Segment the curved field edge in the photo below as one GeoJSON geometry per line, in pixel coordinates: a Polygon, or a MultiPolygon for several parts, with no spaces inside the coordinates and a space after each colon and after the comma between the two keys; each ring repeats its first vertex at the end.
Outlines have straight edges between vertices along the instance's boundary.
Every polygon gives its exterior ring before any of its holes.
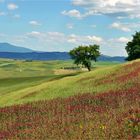
{"type": "Polygon", "coordinates": [[[135,79],[135,77],[131,78],[126,81],[122,82],[118,80],[117,82],[116,79],[122,76],[130,73],[136,69],[137,69],[137,67],[125,68],[125,66],[130,65],[134,63],[139,63],[139,60],[136,60],[136,61],[129,63],[112,66],[103,68],[99,68],[93,71],[79,74],[79,75],[67,77],[58,80],[54,80],[49,82],[45,82],[42,84],[35,86],[30,87],[20,90],[13,92],[9,92],[8,94],[1,96],[0,102],[0,106],[7,106],[15,104],[20,104],[34,101],[43,100],[48,100],[56,98],[66,98],[70,96],[82,94],[87,93],[97,94],[103,92],[105,92],[113,90],[126,89],[134,85],[133,79],[135,79]],[[106,80],[111,79],[110,82],[106,80]]]}

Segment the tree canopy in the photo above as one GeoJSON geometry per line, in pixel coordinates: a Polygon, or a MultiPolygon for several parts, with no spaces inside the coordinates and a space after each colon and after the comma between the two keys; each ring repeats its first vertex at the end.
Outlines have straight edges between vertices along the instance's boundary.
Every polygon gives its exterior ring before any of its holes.
{"type": "Polygon", "coordinates": [[[140,32],[136,32],[134,36],[133,34],[133,38],[132,41],[128,42],[126,48],[125,48],[128,54],[128,56],[126,60],[130,61],[133,60],[140,58],[140,32]]]}
{"type": "Polygon", "coordinates": [[[91,62],[92,60],[96,62],[98,57],[100,56],[100,54],[99,50],[100,46],[98,45],[90,45],[88,46],[80,46],[76,48],[75,48],[69,52],[70,55],[73,60],[74,58],[74,63],[78,65],[81,64],[85,66],[87,69],[88,67],[89,72],[91,69],[91,62]]]}

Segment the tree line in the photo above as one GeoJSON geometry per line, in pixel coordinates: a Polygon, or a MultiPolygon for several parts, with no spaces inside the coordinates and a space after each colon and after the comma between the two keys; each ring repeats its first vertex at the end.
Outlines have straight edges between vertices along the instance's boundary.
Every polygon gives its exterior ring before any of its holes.
{"type": "MultiPolygon", "coordinates": [[[[70,55],[76,65],[82,64],[86,69],[87,67],[88,71],[91,71],[91,61],[95,61],[96,62],[98,57],[101,55],[100,50],[100,46],[95,44],[93,45],[82,45],[76,48],[75,48],[69,52],[70,55]]],[[[133,39],[127,43],[125,48],[128,55],[129,56],[125,59],[128,61],[130,61],[140,58],[140,32],[136,32],[134,36],[133,34],[133,39]]]]}

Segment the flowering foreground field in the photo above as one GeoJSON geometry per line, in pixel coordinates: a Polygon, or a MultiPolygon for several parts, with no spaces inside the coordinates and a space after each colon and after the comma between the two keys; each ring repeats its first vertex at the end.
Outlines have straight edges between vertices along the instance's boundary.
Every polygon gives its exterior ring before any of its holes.
{"type": "MultiPolygon", "coordinates": [[[[63,98],[59,97],[54,99],[32,102],[20,105],[14,105],[0,108],[0,139],[10,139],[14,140],[18,139],[25,140],[66,140],[103,140],[130,139],[140,139],[140,60],[117,66],[119,69],[114,70],[110,70],[107,75],[102,76],[94,81],[94,76],[87,79],[83,77],[79,80],[75,81],[80,83],[81,87],[83,87],[82,93],[76,93],[75,95],[63,98]],[[89,92],[83,92],[88,90],[84,88],[88,86],[94,86],[100,88],[104,86],[101,90],[89,90],[89,92]]],[[[28,98],[33,95],[23,97],[28,98]]]]}

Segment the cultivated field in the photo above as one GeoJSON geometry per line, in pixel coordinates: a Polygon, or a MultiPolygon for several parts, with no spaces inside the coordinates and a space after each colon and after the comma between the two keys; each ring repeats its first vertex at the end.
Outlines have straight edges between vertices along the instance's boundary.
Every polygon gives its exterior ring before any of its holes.
{"type": "Polygon", "coordinates": [[[94,140],[134,139],[140,139],[140,64],[140,60],[134,61],[130,63],[120,64],[116,63],[100,62],[97,63],[91,72],[83,71],[74,66],[71,61],[64,61],[32,62],[5,60],[1,60],[0,71],[1,78],[0,85],[0,107],[0,139],[32,139],[63,140],[94,140]]]}

